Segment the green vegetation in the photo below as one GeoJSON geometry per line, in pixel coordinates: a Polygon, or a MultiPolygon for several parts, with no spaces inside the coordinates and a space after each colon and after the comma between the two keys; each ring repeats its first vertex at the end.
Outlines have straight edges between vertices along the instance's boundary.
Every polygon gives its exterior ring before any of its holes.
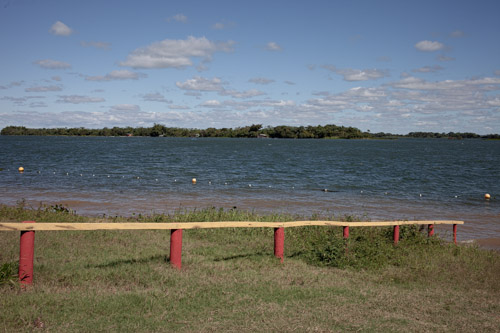
{"type": "MultiPolygon", "coordinates": [[[[500,255],[495,252],[482,250],[474,246],[455,246],[435,237],[429,239],[415,225],[401,228],[401,240],[397,247],[392,244],[391,228],[351,228],[349,242],[343,242],[341,228],[319,227],[288,228],[285,232],[285,261],[282,265],[273,256],[273,232],[272,228],[242,229],[238,228],[185,230],[183,244],[183,269],[179,272],[168,265],[169,231],[61,231],[36,233],[34,286],[23,293],[11,277],[17,270],[19,232],[2,232],[0,239],[0,310],[0,331],[25,332],[41,329],[66,332],[119,331],[149,332],[154,331],[372,331],[376,332],[439,331],[496,332],[500,326],[499,312],[500,308],[500,255]]],[[[253,220],[260,221],[286,221],[300,218],[284,214],[260,215],[246,211],[212,208],[129,218],[115,217],[107,221],[135,221],[140,222],[253,220]]],[[[59,205],[26,209],[21,202],[18,207],[0,206],[0,221],[34,220],[38,221],[97,222],[94,218],[79,216],[59,205]]]]}
{"type": "Polygon", "coordinates": [[[389,138],[407,137],[418,138],[447,138],[460,139],[469,138],[500,139],[500,135],[494,134],[481,136],[473,133],[447,133],[413,132],[406,135],[396,135],[388,133],[377,133],[363,132],[356,128],[333,125],[317,126],[279,126],[273,127],[269,126],[264,128],[261,124],[254,124],[250,126],[240,127],[234,129],[228,128],[187,129],[183,128],[167,127],[156,123],[154,126],[148,128],[142,127],[133,128],[129,127],[122,128],[118,127],[98,129],[76,128],[50,128],[32,129],[21,126],[9,126],[2,129],[0,135],[26,135],[49,136],[140,136],[163,137],[212,137],[245,138],[267,137],[272,138],[305,139],[366,139],[389,138]]]}

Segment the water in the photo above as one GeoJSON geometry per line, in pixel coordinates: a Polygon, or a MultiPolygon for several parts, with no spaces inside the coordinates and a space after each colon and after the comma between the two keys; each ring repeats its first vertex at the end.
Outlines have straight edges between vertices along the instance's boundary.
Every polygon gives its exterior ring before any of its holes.
{"type": "Polygon", "coordinates": [[[23,199],[35,208],[40,204],[63,204],[81,214],[98,215],[130,215],[134,213],[166,212],[181,208],[223,207],[228,208],[235,207],[264,212],[287,212],[310,216],[316,213],[325,214],[365,216],[372,220],[403,219],[451,219],[464,220],[467,225],[459,227],[459,240],[485,238],[500,239],[500,141],[415,139],[385,140],[303,140],[178,138],[70,137],[0,137],[0,203],[12,205],[23,199]],[[22,175],[16,171],[21,165],[26,169],[22,175]],[[493,196],[489,201],[484,199],[485,192],[493,196]],[[192,177],[197,179],[196,186],[191,183],[192,177]]]}

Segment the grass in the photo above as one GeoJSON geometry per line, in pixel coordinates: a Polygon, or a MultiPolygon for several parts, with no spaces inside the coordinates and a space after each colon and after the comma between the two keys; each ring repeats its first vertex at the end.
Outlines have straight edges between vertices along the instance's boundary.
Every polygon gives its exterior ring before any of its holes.
{"type": "MultiPolygon", "coordinates": [[[[273,257],[273,232],[271,228],[253,229],[201,229],[184,231],[183,248],[183,267],[180,272],[168,265],[169,231],[71,231],[37,232],[35,238],[35,273],[33,287],[26,291],[20,289],[15,279],[19,248],[19,234],[15,232],[1,232],[0,240],[0,332],[29,332],[38,330],[73,332],[115,331],[132,332],[171,331],[197,332],[204,331],[334,331],[413,332],[438,331],[497,332],[500,325],[500,254],[470,246],[454,246],[435,237],[429,239],[414,226],[400,228],[401,240],[397,247],[392,245],[390,228],[351,228],[347,254],[341,228],[319,227],[289,228],[285,230],[285,260],[283,265],[273,257]]],[[[236,210],[202,209],[198,210],[129,218],[113,217],[109,220],[143,222],[248,220],[269,221],[293,220],[298,217],[279,214],[262,216],[251,212],[236,210]]],[[[72,222],[93,222],[93,218],[76,215],[60,206],[28,209],[21,204],[17,207],[0,206],[0,221],[17,221],[24,220],[72,222]]]]}

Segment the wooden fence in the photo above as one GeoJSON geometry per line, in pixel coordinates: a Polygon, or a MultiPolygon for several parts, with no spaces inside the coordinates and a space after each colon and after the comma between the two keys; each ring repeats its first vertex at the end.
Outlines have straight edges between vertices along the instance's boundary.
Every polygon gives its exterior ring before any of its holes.
{"type": "Polygon", "coordinates": [[[20,223],[0,222],[0,231],[20,231],[19,280],[23,286],[32,284],[33,276],[34,244],[34,237],[35,231],[68,231],[113,230],[171,230],[170,245],[170,262],[173,267],[180,269],[182,253],[182,230],[187,229],[230,228],[274,228],[274,254],[283,263],[284,255],[284,228],[310,226],[339,226],[343,228],[343,238],[349,238],[349,227],[368,227],[393,226],[393,240],[396,245],[399,240],[399,226],[404,225],[428,225],[428,237],[434,235],[434,225],[442,224],[453,225],[453,242],[457,244],[457,224],[464,224],[464,221],[436,220],[428,221],[395,221],[361,222],[321,221],[266,222],[240,221],[212,222],[132,223],[53,223],[49,222],[37,223],[33,221],[24,221],[20,223]]]}

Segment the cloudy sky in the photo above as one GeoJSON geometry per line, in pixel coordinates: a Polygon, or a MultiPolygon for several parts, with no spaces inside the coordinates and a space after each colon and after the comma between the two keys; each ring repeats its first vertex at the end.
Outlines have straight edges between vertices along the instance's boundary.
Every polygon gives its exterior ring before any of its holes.
{"type": "Polygon", "coordinates": [[[407,133],[412,131],[500,133],[500,1],[461,1],[457,0],[381,1],[332,0],[324,1],[188,1],[114,1],[0,0],[0,128],[10,125],[33,127],[77,127],[150,126],[156,122],[169,126],[194,128],[246,126],[255,123],[266,125],[317,125],[332,124],[356,127],[373,132],[407,133]]]}

